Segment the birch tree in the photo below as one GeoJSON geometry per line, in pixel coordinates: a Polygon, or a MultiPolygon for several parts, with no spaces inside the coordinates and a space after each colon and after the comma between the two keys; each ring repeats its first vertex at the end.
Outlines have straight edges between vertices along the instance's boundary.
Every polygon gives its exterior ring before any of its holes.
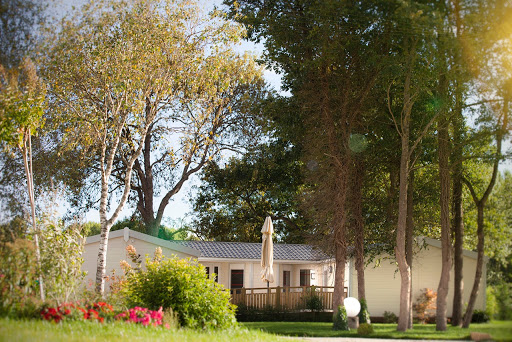
{"type": "MultiPolygon", "coordinates": [[[[48,56],[46,60],[45,76],[50,83],[52,110],[52,121],[62,133],[64,146],[81,152],[84,157],[94,155],[95,175],[100,185],[99,212],[101,228],[101,235],[96,275],[96,292],[103,294],[109,231],[125,205],[129,196],[134,165],[143,150],[147,135],[154,125],[160,111],[180,103],[175,94],[208,92],[213,90],[203,88],[201,83],[185,86],[195,74],[193,73],[196,60],[195,49],[207,31],[205,25],[194,34],[189,33],[191,26],[198,23],[189,21],[199,9],[195,3],[187,2],[146,0],[106,1],[92,1],[86,5],[72,19],[63,19],[61,31],[47,43],[48,56]],[[116,157],[120,159],[124,166],[121,183],[113,183],[116,157]],[[117,196],[110,196],[115,187],[120,190],[117,196]]],[[[234,35],[239,34],[238,27],[221,23],[216,29],[219,39],[229,39],[234,35]]]]}
{"type": "Polygon", "coordinates": [[[35,248],[39,277],[39,287],[41,300],[45,300],[45,295],[41,270],[41,258],[39,242],[40,238],[40,232],[36,224],[35,203],[32,160],[32,147],[31,138],[43,124],[43,113],[45,105],[45,99],[46,87],[38,77],[34,63],[29,59],[24,59],[18,68],[6,69],[0,64],[0,141],[8,147],[17,148],[22,154],[27,186],[35,248]]]}

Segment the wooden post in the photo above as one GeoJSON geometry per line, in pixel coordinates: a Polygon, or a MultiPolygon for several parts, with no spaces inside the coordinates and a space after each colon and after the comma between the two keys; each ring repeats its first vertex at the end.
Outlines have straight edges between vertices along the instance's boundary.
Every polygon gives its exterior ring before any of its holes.
{"type": "Polygon", "coordinates": [[[281,288],[280,286],[279,286],[277,286],[276,291],[276,308],[280,309],[280,304],[281,306],[280,302],[281,288]]]}
{"type": "Polygon", "coordinates": [[[246,290],[247,289],[243,288],[241,290],[241,295],[243,299],[243,303],[246,305],[248,305],[247,301],[246,290]]]}

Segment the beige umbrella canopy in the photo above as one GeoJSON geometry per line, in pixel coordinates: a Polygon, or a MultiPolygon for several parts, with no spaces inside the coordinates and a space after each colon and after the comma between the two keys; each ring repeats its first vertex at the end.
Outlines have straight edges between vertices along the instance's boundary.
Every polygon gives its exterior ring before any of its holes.
{"type": "Polygon", "coordinates": [[[262,280],[268,283],[274,282],[273,261],[273,244],[272,240],[273,226],[272,221],[270,217],[266,217],[262,230],[262,243],[261,266],[262,266],[261,277],[262,280]]]}

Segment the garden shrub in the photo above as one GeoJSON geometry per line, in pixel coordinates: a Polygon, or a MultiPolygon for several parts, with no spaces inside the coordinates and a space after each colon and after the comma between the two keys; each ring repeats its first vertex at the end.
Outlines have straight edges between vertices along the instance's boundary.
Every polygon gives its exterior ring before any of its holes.
{"type": "Polygon", "coordinates": [[[487,302],[486,304],[487,312],[491,318],[501,320],[512,320],[512,284],[506,283],[496,285],[487,287],[487,302]]]}
{"type": "Polygon", "coordinates": [[[130,268],[128,263],[124,262],[126,280],[122,290],[129,306],[139,306],[154,310],[171,308],[179,318],[180,325],[195,328],[226,328],[235,324],[235,306],[229,303],[231,295],[222,286],[206,276],[205,268],[195,260],[190,259],[180,259],[175,256],[168,258],[162,257],[161,249],[158,247],[153,258],[146,257],[145,268],[130,268]]]}
{"type": "Polygon", "coordinates": [[[432,311],[436,309],[436,303],[437,293],[430,289],[424,288],[418,296],[414,305],[413,303],[413,309],[420,323],[425,324],[429,318],[434,316],[434,313],[432,311]]]}
{"type": "Polygon", "coordinates": [[[367,304],[366,299],[361,299],[360,302],[361,307],[360,311],[358,315],[359,319],[359,323],[362,324],[366,323],[370,324],[371,322],[370,315],[367,308],[367,304]]]}
{"type": "Polygon", "coordinates": [[[41,231],[41,240],[40,244],[41,252],[41,265],[45,290],[47,299],[58,304],[68,302],[71,300],[78,300],[80,295],[78,291],[82,286],[85,273],[81,269],[83,262],[82,254],[84,247],[84,239],[80,231],[80,226],[75,224],[65,227],[58,223],[46,221],[44,227],[41,231]]]}
{"type": "Polygon", "coordinates": [[[357,330],[358,335],[363,336],[367,336],[373,333],[374,331],[374,329],[372,325],[368,323],[363,323],[361,324],[360,324],[357,330]]]}
{"type": "Polygon", "coordinates": [[[164,314],[161,306],[159,310],[150,310],[146,308],[138,307],[134,307],[125,312],[123,312],[115,316],[116,319],[121,320],[132,323],[138,323],[147,326],[151,325],[154,326],[158,326],[162,325],[164,314]]]}
{"type": "Polygon", "coordinates": [[[338,310],[333,319],[333,330],[349,330],[347,319],[347,315],[346,310],[344,306],[338,306],[338,310]]]}
{"type": "Polygon", "coordinates": [[[316,312],[323,311],[324,307],[321,298],[315,293],[314,287],[311,292],[306,295],[302,297],[306,309],[312,311],[312,312],[316,312]]]}
{"type": "Polygon", "coordinates": [[[383,319],[384,323],[396,323],[398,322],[398,318],[396,314],[393,312],[388,311],[384,311],[383,315],[383,319]]]}
{"type": "Polygon", "coordinates": [[[114,318],[114,312],[112,306],[104,302],[93,302],[95,303],[87,304],[82,306],[74,303],[65,303],[61,304],[56,307],[49,307],[47,306],[42,309],[40,314],[43,320],[51,321],[58,323],[63,320],[86,320],[97,321],[102,323],[106,320],[111,322],[114,318]]]}
{"type": "Polygon", "coordinates": [[[474,310],[471,322],[474,323],[484,323],[489,321],[490,320],[489,316],[485,311],[481,310],[474,310]]]}
{"type": "Polygon", "coordinates": [[[35,248],[33,242],[27,239],[18,238],[11,242],[5,243],[2,247],[0,255],[0,313],[3,317],[7,315],[14,316],[29,317],[36,313],[39,309],[37,302],[38,289],[37,276],[37,266],[35,252],[35,248]]]}
{"type": "MultiPolygon", "coordinates": [[[[56,304],[67,302],[74,296],[77,300],[77,291],[81,287],[84,274],[81,270],[83,246],[83,239],[80,233],[80,227],[76,225],[65,227],[60,224],[56,224],[43,219],[40,235],[41,271],[47,301],[56,304]]],[[[8,315],[20,318],[32,318],[38,316],[42,306],[39,290],[39,277],[35,247],[30,235],[25,233],[25,237],[16,238],[14,241],[2,243],[0,247],[0,315],[8,315]]]]}

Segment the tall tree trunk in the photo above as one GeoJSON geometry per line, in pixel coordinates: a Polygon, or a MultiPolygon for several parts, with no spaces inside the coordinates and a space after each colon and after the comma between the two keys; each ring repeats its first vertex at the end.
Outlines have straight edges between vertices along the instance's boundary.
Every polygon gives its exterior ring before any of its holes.
{"type": "Polygon", "coordinates": [[[364,260],[364,221],[362,211],[362,193],[363,187],[364,161],[356,156],[354,159],[353,164],[351,188],[351,199],[350,203],[351,207],[351,217],[353,224],[352,228],[354,232],[355,239],[355,267],[357,272],[358,294],[359,300],[366,299],[365,293],[364,260]]]}
{"type": "Polygon", "coordinates": [[[477,265],[475,273],[475,277],[467,308],[464,317],[462,327],[464,328],[468,328],[471,322],[475,304],[479,291],[481,278],[483,271],[484,247],[484,232],[483,228],[484,222],[484,209],[485,205],[483,201],[479,201],[477,205],[477,236],[478,240],[477,245],[477,265]]]}
{"type": "MultiPolygon", "coordinates": [[[[453,145],[454,147],[452,156],[453,160],[452,177],[453,189],[452,210],[453,222],[452,227],[454,243],[454,254],[453,258],[454,268],[454,292],[452,310],[452,326],[459,326],[462,324],[463,296],[464,285],[463,278],[463,246],[464,230],[463,217],[462,194],[462,185],[463,171],[462,158],[463,154],[462,137],[464,125],[464,117],[462,111],[463,100],[462,89],[461,75],[458,75],[455,85],[455,114],[452,119],[453,131],[453,145]]],[[[453,0],[453,6],[449,7],[453,9],[453,14],[455,21],[456,31],[456,35],[464,48],[463,25],[461,15],[461,9],[459,0],[453,0]]],[[[454,61],[455,65],[462,65],[461,50],[456,48],[454,61]]]]}
{"type": "Polygon", "coordinates": [[[408,329],[413,329],[413,312],[412,308],[413,300],[412,274],[413,254],[414,225],[414,221],[413,217],[414,211],[414,202],[413,198],[414,184],[414,171],[412,168],[410,171],[409,180],[407,201],[406,240],[406,260],[411,270],[410,295],[408,329]]]}
{"type": "MultiPolygon", "coordinates": [[[[416,145],[420,141],[421,137],[415,142],[412,148],[409,146],[410,142],[410,129],[411,115],[414,102],[412,94],[412,87],[411,82],[414,59],[415,59],[415,47],[418,40],[413,40],[410,50],[410,58],[408,61],[407,72],[405,76],[403,96],[403,107],[400,120],[401,124],[399,130],[401,141],[401,152],[400,165],[399,188],[398,219],[397,223],[396,236],[395,256],[400,274],[401,279],[400,298],[400,306],[397,330],[404,331],[408,330],[411,305],[411,271],[410,266],[407,261],[406,242],[407,221],[408,191],[411,155],[416,145]]],[[[393,115],[395,125],[397,121],[393,115]]],[[[390,109],[390,113],[393,114],[390,109]]]]}
{"type": "MultiPolygon", "coordinates": [[[[137,204],[137,209],[141,215],[145,225],[146,231],[149,235],[156,236],[158,235],[158,227],[155,223],[154,202],[154,189],[151,159],[151,141],[153,124],[150,124],[146,137],[144,141],[144,147],[141,154],[143,161],[142,166],[138,158],[134,164],[134,171],[140,183],[132,185],[132,188],[136,191],[138,199],[137,204]]],[[[151,104],[146,104],[146,108],[150,108],[151,104]]]]}
{"type": "Polygon", "coordinates": [[[397,329],[399,331],[406,331],[409,325],[409,320],[410,300],[411,296],[410,292],[411,288],[410,284],[411,280],[411,270],[406,258],[406,233],[407,211],[407,193],[408,185],[409,163],[409,121],[406,119],[402,128],[402,147],[400,169],[399,204],[396,242],[395,251],[395,255],[401,278],[399,319],[397,329]]]}
{"type": "Polygon", "coordinates": [[[441,227],[442,260],[441,269],[441,274],[438,287],[437,294],[436,323],[436,330],[445,332],[447,320],[446,316],[447,308],[447,297],[449,289],[449,283],[451,266],[450,215],[450,170],[449,166],[450,146],[448,128],[448,123],[445,116],[441,114],[438,129],[438,145],[440,188],[441,227]]]}
{"type": "Polygon", "coordinates": [[[43,282],[41,262],[40,245],[39,241],[40,237],[40,231],[37,226],[36,222],[35,207],[35,200],[33,176],[32,159],[32,154],[31,137],[30,133],[26,132],[23,137],[23,142],[22,153],[24,162],[24,166],[26,174],[27,183],[27,187],[31,209],[31,215],[32,225],[34,233],[34,241],[35,247],[37,268],[39,284],[40,297],[43,302],[45,299],[45,294],[43,282]]]}
{"type": "MultiPolygon", "coordinates": [[[[125,126],[127,115],[118,123],[116,129],[112,143],[107,152],[107,136],[113,132],[104,131],[101,149],[100,163],[101,189],[99,212],[101,229],[96,272],[96,284],[95,291],[104,298],[105,288],[106,268],[109,232],[113,224],[118,218],[128,199],[129,194],[131,190],[131,184],[133,167],[135,162],[141,154],[146,136],[148,127],[144,127],[145,129],[140,132],[140,139],[136,150],[133,150],[131,155],[125,163],[126,170],[124,180],[124,189],[118,204],[110,218],[107,217],[107,210],[109,191],[109,183],[113,168],[114,160],[120,144],[120,139],[122,131],[125,126]]],[[[151,123],[154,118],[154,114],[150,111],[146,111],[146,122],[151,123]]],[[[123,115],[119,111],[118,116],[123,115]]]]}
{"type": "Polygon", "coordinates": [[[508,113],[509,101],[511,94],[506,92],[504,99],[502,124],[496,135],[496,154],[491,179],[481,199],[478,199],[477,195],[472,185],[467,179],[463,179],[464,182],[468,187],[477,208],[477,236],[478,240],[477,245],[477,265],[474,282],[463,321],[463,328],[468,328],[471,322],[475,304],[479,291],[484,259],[484,211],[486,202],[495,184],[498,172],[498,168],[501,157],[501,151],[503,136],[504,132],[508,129],[508,113]]]}
{"type": "Polygon", "coordinates": [[[347,224],[346,219],[345,209],[347,186],[347,175],[345,172],[345,177],[339,172],[337,172],[337,181],[336,192],[334,195],[335,210],[333,219],[334,231],[334,241],[336,260],[336,268],[333,293],[333,314],[336,315],[339,306],[343,306],[345,282],[345,270],[347,258],[347,239],[346,228],[347,224]]]}
{"type": "Polygon", "coordinates": [[[462,323],[462,312],[464,284],[463,279],[463,246],[464,228],[463,217],[462,194],[462,180],[463,176],[462,159],[462,135],[464,120],[462,114],[462,93],[458,86],[456,92],[456,112],[452,120],[453,130],[453,149],[452,157],[453,161],[452,174],[453,191],[452,202],[452,213],[453,221],[452,228],[454,243],[454,253],[453,257],[454,269],[454,292],[452,310],[452,318],[451,322],[452,326],[460,326],[462,323]]]}

